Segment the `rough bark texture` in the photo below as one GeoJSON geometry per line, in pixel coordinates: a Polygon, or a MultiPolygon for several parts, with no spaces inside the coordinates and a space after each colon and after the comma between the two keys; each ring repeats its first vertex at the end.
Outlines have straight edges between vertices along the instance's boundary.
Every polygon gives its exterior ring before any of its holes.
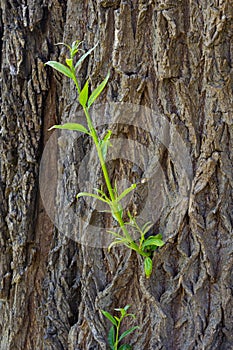
{"type": "MultiPolygon", "coordinates": [[[[131,311],[137,314],[137,323],[141,328],[128,338],[134,349],[178,350],[228,350],[233,349],[233,155],[232,59],[233,8],[231,0],[139,0],[131,1],[109,0],[69,1],[47,0],[1,0],[0,11],[1,124],[0,163],[0,311],[0,350],[63,349],[107,349],[106,337],[109,325],[100,313],[100,308],[112,312],[115,307],[132,304],[131,311]],[[91,57],[84,62],[79,73],[82,84],[90,75],[92,89],[101,81],[110,66],[111,78],[102,100],[140,104],[153,108],[157,106],[171,124],[176,127],[190,153],[194,173],[187,211],[178,227],[165,220],[174,205],[174,193],[183,191],[170,154],[160,144],[157,149],[166,178],[165,203],[157,229],[163,233],[166,244],[154,257],[154,271],[150,280],[144,279],[141,258],[124,249],[114,249],[110,255],[107,251],[81,245],[56,231],[46,214],[40,199],[38,189],[39,162],[48,137],[47,128],[59,121],[72,120],[77,107],[73,85],[66,79],[44,67],[43,63],[52,59],[64,60],[64,51],[53,44],[63,41],[69,43],[77,39],[84,40],[84,50],[99,42],[98,46],[91,57]]],[[[67,164],[78,163],[77,153],[70,158],[72,143],[66,145],[67,158],[63,151],[62,158],[67,164]]],[[[65,185],[68,194],[72,183],[71,169],[64,168],[65,185]]],[[[136,130],[118,128],[118,132],[133,138],[136,130]]],[[[84,141],[82,153],[86,152],[90,144],[84,141]]],[[[147,135],[143,135],[142,142],[147,143],[147,135]]],[[[56,167],[52,159],[50,165],[56,167]]]]}

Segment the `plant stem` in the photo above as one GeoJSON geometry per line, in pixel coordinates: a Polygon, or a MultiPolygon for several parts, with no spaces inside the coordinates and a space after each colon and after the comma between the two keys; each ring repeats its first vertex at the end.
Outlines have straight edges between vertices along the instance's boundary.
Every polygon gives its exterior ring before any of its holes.
{"type": "Polygon", "coordinates": [[[116,327],[116,335],[114,347],[114,350],[117,350],[118,349],[119,335],[120,326],[122,319],[122,317],[121,317],[118,322],[118,323],[116,327]]]}

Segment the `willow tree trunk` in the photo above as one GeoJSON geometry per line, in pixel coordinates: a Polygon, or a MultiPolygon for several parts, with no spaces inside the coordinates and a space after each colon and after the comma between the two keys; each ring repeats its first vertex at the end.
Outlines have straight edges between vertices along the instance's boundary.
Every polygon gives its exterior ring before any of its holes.
{"type": "MultiPolygon", "coordinates": [[[[230,0],[137,0],[133,1],[107,0],[71,1],[45,0],[14,1],[1,0],[0,11],[1,124],[0,163],[0,250],[1,254],[0,275],[0,350],[65,349],[107,349],[107,334],[110,326],[100,313],[100,308],[112,312],[114,308],[131,304],[140,328],[126,339],[136,349],[197,350],[233,350],[233,166],[232,49],[233,8],[230,0]],[[109,102],[109,114],[117,102],[140,104],[159,111],[180,137],[190,157],[190,190],[184,203],[185,209],[180,216],[179,195],[185,186],[176,167],[174,154],[157,140],[153,144],[165,179],[161,196],[163,205],[154,229],[162,233],[166,243],[154,256],[154,271],[149,281],[144,278],[141,258],[122,247],[109,252],[105,249],[91,247],[60,233],[53,225],[46,213],[39,195],[39,165],[43,150],[50,135],[47,130],[55,123],[74,119],[79,110],[73,85],[67,80],[43,65],[48,60],[64,60],[64,49],[53,44],[60,42],[72,43],[76,39],[83,40],[84,51],[99,43],[92,55],[82,64],[78,74],[82,85],[89,75],[92,89],[103,79],[109,68],[112,76],[100,102],[109,102]]],[[[72,153],[72,143],[66,140],[59,155],[61,162],[52,156],[43,171],[47,174],[48,184],[40,184],[52,206],[58,201],[56,216],[66,203],[51,187],[50,172],[58,166],[63,167],[63,186],[69,197],[68,205],[74,205],[75,189],[72,185],[74,169],[90,147],[89,141],[83,137],[72,153]]],[[[127,138],[138,140],[148,147],[149,134],[138,128],[121,125],[116,132],[127,138]]],[[[133,176],[130,163],[116,162],[119,173],[124,167],[127,175],[133,176]]],[[[137,182],[144,178],[144,172],[137,168],[137,182]]],[[[112,177],[116,171],[110,163],[112,177]]],[[[56,143],[56,135],[53,141],[56,150],[56,143]]]]}

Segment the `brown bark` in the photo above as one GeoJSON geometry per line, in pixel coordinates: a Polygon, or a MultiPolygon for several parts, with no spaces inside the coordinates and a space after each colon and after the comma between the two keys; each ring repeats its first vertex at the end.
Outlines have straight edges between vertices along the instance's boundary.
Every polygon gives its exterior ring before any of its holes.
{"type": "MultiPolygon", "coordinates": [[[[109,325],[100,313],[100,308],[112,312],[114,308],[132,304],[131,312],[135,312],[140,329],[128,337],[134,349],[172,350],[215,349],[228,350],[233,348],[233,279],[232,190],[233,184],[232,111],[232,42],[233,10],[230,0],[115,1],[102,0],[82,1],[31,0],[26,2],[3,0],[0,5],[1,67],[0,87],[1,91],[0,204],[0,350],[63,349],[107,349],[106,337],[109,325]],[[141,258],[123,248],[115,248],[112,252],[83,245],[58,232],[47,216],[39,195],[39,164],[43,150],[50,135],[47,130],[54,123],[72,120],[80,111],[76,101],[74,87],[66,78],[43,66],[47,60],[64,60],[65,51],[54,43],[63,41],[69,43],[77,39],[83,40],[85,51],[100,42],[94,52],[82,65],[78,75],[82,85],[89,75],[92,89],[105,77],[109,66],[111,70],[110,82],[99,101],[109,103],[112,114],[111,101],[139,104],[159,110],[180,135],[192,161],[193,175],[187,209],[181,220],[172,220],[172,215],[179,216],[178,194],[182,192],[182,180],[175,166],[174,156],[163,146],[138,129],[120,125],[116,132],[126,138],[139,139],[146,146],[153,143],[166,178],[162,212],[155,229],[162,233],[167,244],[154,255],[154,270],[150,281],[144,278],[141,258]]],[[[64,164],[63,178],[70,205],[75,194],[76,180],[72,172],[91,146],[85,138],[73,148],[72,138],[64,147],[60,138],[59,163],[54,157],[50,162],[51,169],[64,164]]],[[[48,176],[48,198],[61,212],[64,200],[57,195],[50,188],[50,170],[46,169],[48,176]]],[[[112,176],[122,171],[131,176],[130,166],[116,161],[117,169],[110,167],[112,176]]],[[[77,206],[74,210],[80,214],[83,209],[77,206]]]]}

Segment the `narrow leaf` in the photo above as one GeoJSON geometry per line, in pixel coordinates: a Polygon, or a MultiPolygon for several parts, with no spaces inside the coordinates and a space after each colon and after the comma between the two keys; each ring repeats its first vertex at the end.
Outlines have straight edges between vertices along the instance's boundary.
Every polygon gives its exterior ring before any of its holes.
{"type": "Polygon", "coordinates": [[[105,141],[109,140],[112,134],[112,131],[110,130],[108,130],[106,135],[105,135],[103,140],[105,141]]]}
{"type": "MultiPolygon", "coordinates": [[[[100,194],[102,194],[100,195],[108,201],[110,201],[110,200],[104,192],[105,191],[95,188],[93,189],[98,192],[100,194]]],[[[109,210],[108,212],[110,212],[109,210]]]]}
{"type": "Polygon", "coordinates": [[[109,313],[107,311],[101,310],[101,311],[105,317],[109,319],[109,320],[113,325],[117,326],[117,322],[113,316],[109,313]]]}
{"type": "Polygon", "coordinates": [[[59,42],[55,44],[55,46],[59,45],[63,45],[66,46],[70,51],[71,49],[71,47],[65,43],[61,42],[59,42]]]}
{"type": "Polygon", "coordinates": [[[128,243],[128,240],[127,239],[123,239],[117,238],[117,240],[113,241],[108,247],[108,251],[110,251],[113,246],[117,244],[124,244],[128,243]]]}
{"type": "Polygon", "coordinates": [[[73,79],[73,76],[71,71],[70,68],[58,62],[54,61],[49,61],[44,64],[47,65],[51,67],[68,77],[72,79],[73,79]]]}
{"type": "Polygon", "coordinates": [[[75,40],[75,42],[74,40],[71,47],[73,48],[71,49],[75,49],[79,46],[80,42],[79,40],[75,40]]]}
{"type": "Polygon", "coordinates": [[[107,134],[104,136],[103,140],[100,141],[100,144],[102,153],[104,160],[106,160],[107,150],[110,145],[111,147],[111,144],[109,140],[111,136],[112,132],[111,130],[108,130],[107,134]]]}
{"type": "Polygon", "coordinates": [[[150,236],[147,240],[146,239],[142,245],[142,247],[143,249],[148,246],[153,246],[151,245],[160,247],[163,246],[165,244],[162,240],[152,236],[150,236]]]}
{"type": "Polygon", "coordinates": [[[115,334],[115,330],[114,326],[112,326],[109,331],[107,339],[108,339],[108,342],[111,350],[114,350],[115,334]]]}
{"type": "Polygon", "coordinates": [[[150,222],[146,222],[142,227],[142,229],[141,229],[144,234],[145,234],[153,227],[154,223],[152,223],[149,221],[150,222]]]}
{"type": "Polygon", "coordinates": [[[86,105],[86,104],[88,97],[88,80],[87,80],[84,86],[79,95],[79,102],[82,106],[83,107],[87,106],[86,105]]]}
{"type": "Polygon", "coordinates": [[[95,49],[98,44],[98,42],[94,47],[89,50],[83,55],[82,55],[78,61],[77,62],[75,66],[75,69],[77,69],[77,68],[84,60],[88,55],[90,55],[91,52],[95,49]]]}
{"type": "Polygon", "coordinates": [[[128,305],[125,306],[124,309],[126,311],[132,306],[128,304],[128,305]]]}
{"type": "Polygon", "coordinates": [[[113,317],[118,321],[116,322],[120,322],[120,319],[116,316],[113,317]]]}
{"type": "Polygon", "coordinates": [[[125,317],[129,317],[129,316],[135,319],[137,317],[133,314],[126,314],[125,317]]]}
{"type": "Polygon", "coordinates": [[[90,107],[100,94],[103,90],[107,83],[110,76],[110,72],[109,71],[106,77],[102,83],[94,90],[89,98],[88,103],[88,108],[90,108],[90,107]]]}
{"type": "Polygon", "coordinates": [[[116,201],[120,201],[121,200],[129,193],[136,188],[136,184],[132,184],[130,187],[123,191],[120,195],[116,200],[116,201]]]}
{"type": "Polygon", "coordinates": [[[112,145],[111,144],[109,140],[106,141],[102,140],[101,145],[101,149],[104,161],[106,160],[108,146],[112,145]]]}
{"type": "Polygon", "coordinates": [[[146,276],[146,278],[150,278],[150,276],[152,272],[153,265],[152,260],[148,257],[146,257],[144,261],[144,269],[146,276]]]}
{"type": "Polygon", "coordinates": [[[70,66],[68,67],[72,68],[73,62],[73,60],[71,59],[66,58],[66,62],[67,66],[70,66]]]}
{"type": "Polygon", "coordinates": [[[128,241],[128,240],[119,234],[117,234],[117,233],[113,231],[107,230],[107,233],[109,233],[115,236],[116,237],[118,238],[116,239],[121,239],[126,240],[127,243],[128,241]]]}
{"type": "Polygon", "coordinates": [[[119,342],[125,337],[130,334],[137,329],[139,329],[139,326],[135,326],[133,327],[128,330],[127,330],[121,334],[120,339],[119,337],[119,342]]]}
{"type": "Polygon", "coordinates": [[[82,42],[80,41],[74,41],[72,44],[72,48],[70,50],[71,57],[73,58],[80,49],[79,48],[79,47],[82,42]]]}
{"type": "Polygon", "coordinates": [[[85,192],[81,192],[77,194],[76,198],[79,198],[85,196],[92,197],[106,203],[108,203],[108,201],[107,201],[101,197],[95,194],[85,192]]]}
{"type": "Polygon", "coordinates": [[[77,123],[65,123],[67,124],[59,125],[55,125],[53,126],[49,129],[48,130],[56,129],[60,129],[74,131],[79,131],[86,134],[90,135],[90,134],[86,128],[82,125],[77,123]]]}

